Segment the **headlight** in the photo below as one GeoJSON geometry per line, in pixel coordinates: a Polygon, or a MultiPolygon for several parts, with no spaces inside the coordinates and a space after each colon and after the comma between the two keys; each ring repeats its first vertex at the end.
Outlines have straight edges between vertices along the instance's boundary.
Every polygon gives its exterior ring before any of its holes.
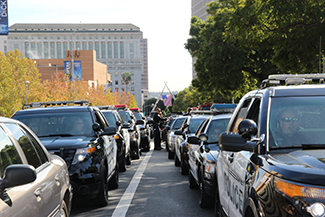
{"type": "MultiPolygon", "coordinates": [[[[309,187],[301,185],[294,184],[278,178],[275,178],[275,183],[278,190],[279,190],[286,195],[292,198],[294,197],[307,198],[324,200],[325,198],[325,189],[321,188],[309,187]]],[[[308,205],[306,205],[306,209],[312,216],[317,217],[325,217],[325,205],[319,202],[314,202],[316,203],[311,203],[308,205]]]]}
{"type": "Polygon", "coordinates": [[[215,172],[215,164],[209,163],[208,162],[205,166],[205,173],[212,174],[216,173],[215,172]]]}
{"type": "Polygon", "coordinates": [[[96,149],[96,147],[89,147],[91,148],[87,148],[77,149],[72,162],[72,165],[82,162],[86,157],[87,155],[95,151],[96,149]]]}

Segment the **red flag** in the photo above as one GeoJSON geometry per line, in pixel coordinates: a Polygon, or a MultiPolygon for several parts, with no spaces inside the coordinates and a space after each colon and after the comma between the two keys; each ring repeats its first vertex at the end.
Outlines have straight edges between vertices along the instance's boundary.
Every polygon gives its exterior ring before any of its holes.
{"type": "Polygon", "coordinates": [[[168,94],[170,95],[167,95],[167,97],[162,97],[163,99],[164,106],[172,106],[172,95],[168,94]]]}

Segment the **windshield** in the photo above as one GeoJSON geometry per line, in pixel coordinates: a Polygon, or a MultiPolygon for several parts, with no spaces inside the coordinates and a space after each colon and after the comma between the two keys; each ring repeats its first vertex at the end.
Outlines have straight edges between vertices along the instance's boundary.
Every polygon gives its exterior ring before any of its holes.
{"type": "Polygon", "coordinates": [[[275,98],[272,101],[270,117],[270,142],[269,144],[271,149],[275,147],[286,147],[306,145],[318,145],[325,144],[325,122],[322,120],[325,116],[325,97],[312,97],[308,96],[308,97],[275,98]]]}
{"type": "Polygon", "coordinates": [[[205,119],[206,118],[192,118],[189,125],[188,130],[189,128],[189,133],[195,133],[198,128],[200,125],[205,119]]]}
{"type": "Polygon", "coordinates": [[[116,125],[116,121],[113,113],[111,112],[103,112],[104,115],[107,121],[108,122],[110,127],[117,127],[116,125]]]}
{"type": "Polygon", "coordinates": [[[132,123],[132,119],[129,113],[125,111],[118,111],[118,112],[125,123],[132,123]]]}
{"type": "Polygon", "coordinates": [[[144,120],[142,118],[143,116],[139,113],[135,112],[133,113],[136,119],[139,120],[144,120]]]}
{"type": "Polygon", "coordinates": [[[185,119],[186,118],[177,118],[174,122],[171,128],[173,130],[178,130],[181,126],[183,122],[185,119]]]}
{"type": "Polygon", "coordinates": [[[70,136],[89,135],[93,135],[92,124],[92,120],[90,114],[87,112],[77,112],[73,113],[50,113],[33,115],[15,116],[12,118],[17,119],[27,125],[38,137],[57,136],[70,136]]]}
{"type": "Polygon", "coordinates": [[[208,139],[207,142],[210,143],[218,143],[219,141],[219,137],[222,132],[226,131],[228,124],[230,119],[229,118],[227,119],[220,119],[212,120],[208,127],[207,132],[208,139]]]}

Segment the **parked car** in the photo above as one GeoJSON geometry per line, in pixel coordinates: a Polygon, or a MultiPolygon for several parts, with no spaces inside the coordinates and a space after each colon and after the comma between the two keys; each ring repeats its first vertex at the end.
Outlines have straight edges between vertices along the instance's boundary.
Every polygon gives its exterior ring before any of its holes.
{"type": "Polygon", "coordinates": [[[147,120],[147,119],[142,112],[140,112],[139,108],[130,108],[130,109],[133,113],[136,119],[136,123],[139,125],[141,137],[140,141],[140,145],[141,151],[142,151],[146,152],[150,150],[150,146],[151,134],[150,125],[154,124],[152,120],[147,120]]]}
{"type": "Polygon", "coordinates": [[[31,217],[38,216],[69,216],[72,203],[72,197],[73,193],[68,174],[67,166],[64,160],[60,157],[56,155],[50,155],[36,135],[25,125],[19,121],[4,117],[0,117],[0,210],[0,217],[17,216],[31,217]]]}
{"type": "Polygon", "coordinates": [[[324,158],[325,154],[325,120],[325,89],[324,84],[325,74],[299,74],[293,75],[283,74],[271,75],[264,81],[259,89],[246,93],[240,101],[227,127],[227,131],[221,134],[219,142],[220,151],[216,162],[217,180],[217,185],[215,205],[217,213],[228,216],[325,216],[325,200],[324,196],[325,188],[324,182],[325,174],[324,158]]]}
{"type": "Polygon", "coordinates": [[[130,140],[131,156],[132,159],[139,159],[141,155],[141,151],[140,144],[141,136],[140,129],[139,125],[143,124],[143,122],[136,122],[136,119],[133,113],[125,107],[123,107],[120,105],[115,105],[115,108],[119,108],[117,110],[124,122],[123,127],[123,128],[127,128],[130,136],[130,140]]]}
{"type": "Polygon", "coordinates": [[[166,127],[170,128],[167,133],[167,144],[165,145],[168,145],[168,159],[174,159],[175,143],[176,139],[176,135],[174,134],[175,130],[179,130],[183,123],[185,119],[185,116],[179,116],[175,118],[174,118],[172,123],[171,123],[170,127],[168,126],[166,127]]]}
{"type": "MultiPolygon", "coordinates": [[[[188,137],[188,142],[189,146],[188,151],[189,173],[189,188],[195,188],[199,187],[200,191],[199,198],[199,204],[202,208],[206,208],[210,207],[214,204],[215,188],[216,178],[214,169],[216,160],[219,152],[219,148],[218,143],[220,134],[226,130],[227,126],[232,114],[219,114],[208,117],[204,120],[196,132],[194,136],[188,137]]],[[[222,105],[228,105],[226,104],[219,104],[222,105]]]]}
{"type": "Polygon", "coordinates": [[[180,171],[182,175],[187,175],[189,170],[188,159],[188,145],[187,138],[190,136],[194,135],[196,131],[200,125],[211,113],[204,115],[191,115],[185,116],[186,118],[181,127],[180,130],[173,131],[175,135],[177,135],[174,149],[174,162],[175,166],[180,166],[180,171]]]}
{"type": "Polygon", "coordinates": [[[117,143],[118,150],[117,151],[117,158],[120,172],[125,172],[126,170],[126,165],[130,165],[131,163],[131,154],[130,141],[130,137],[128,132],[127,127],[123,127],[124,122],[117,111],[115,110],[111,110],[110,107],[104,106],[98,106],[98,107],[102,112],[107,120],[110,127],[115,127],[116,129],[116,133],[114,137],[117,143]]]}
{"type": "Polygon", "coordinates": [[[169,116],[166,121],[164,126],[161,130],[161,141],[164,142],[165,142],[166,150],[169,151],[168,136],[168,135],[170,132],[170,127],[173,123],[174,122],[176,117],[178,116],[174,115],[173,116],[169,116]]]}
{"type": "Polygon", "coordinates": [[[108,189],[113,189],[118,187],[118,177],[117,146],[114,137],[116,131],[114,127],[108,127],[108,123],[101,111],[97,107],[89,106],[87,101],[59,101],[55,102],[48,102],[30,103],[30,108],[17,111],[12,118],[19,120],[27,125],[40,139],[49,152],[60,156],[64,159],[68,167],[71,183],[73,187],[74,201],[85,200],[94,200],[98,206],[105,206],[108,202],[108,189]]]}

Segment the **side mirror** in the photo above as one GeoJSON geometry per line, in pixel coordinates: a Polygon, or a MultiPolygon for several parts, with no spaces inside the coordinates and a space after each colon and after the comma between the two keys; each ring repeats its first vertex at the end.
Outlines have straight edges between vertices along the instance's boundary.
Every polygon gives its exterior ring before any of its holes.
{"type": "Polygon", "coordinates": [[[116,128],[114,127],[105,127],[103,132],[100,133],[101,136],[106,135],[110,136],[116,134],[116,128]]]}
{"type": "Polygon", "coordinates": [[[99,123],[95,122],[92,126],[92,127],[95,132],[99,132],[101,129],[101,127],[99,123]]]}
{"type": "Polygon", "coordinates": [[[257,146],[258,145],[254,142],[252,142],[248,141],[237,133],[227,132],[223,132],[220,136],[219,142],[219,146],[220,150],[235,152],[241,151],[243,150],[247,151],[254,152],[257,146]]]}
{"type": "Polygon", "coordinates": [[[182,130],[178,130],[174,131],[174,134],[177,135],[184,135],[182,130]]]}
{"type": "Polygon", "coordinates": [[[116,121],[116,126],[119,126],[117,127],[121,126],[121,122],[120,121],[116,121]]]}
{"type": "Polygon", "coordinates": [[[1,180],[0,189],[2,191],[7,188],[13,187],[30,183],[36,180],[37,175],[34,167],[30,165],[16,164],[14,165],[10,165],[5,169],[4,174],[4,179],[1,180]]]}
{"type": "Polygon", "coordinates": [[[196,145],[200,144],[201,140],[200,142],[200,139],[195,136],[191,136],[187,138],[188,143],[192,144],[196,144],[196,145]]]}
{"type": "Polygon", "coordinates": [[[122,128],[130,128],[130,124],[128,123],[124,123],[122,126],[122,128]]]}
{"type": "Polygon", "coordinates": [[[241,121],[238,126],[238,134],[245,139],[251,139],[251,136],[253,136],[257,134],[257,127],[256,123],[252,120],[248,119],[245,119],[241,121]]]}
{"type": "Polygon", "coordinates": [[[142,120],[137,120],[136,123],[136,125],[143,125],[144,123],[144,121],[142,120]]]}

